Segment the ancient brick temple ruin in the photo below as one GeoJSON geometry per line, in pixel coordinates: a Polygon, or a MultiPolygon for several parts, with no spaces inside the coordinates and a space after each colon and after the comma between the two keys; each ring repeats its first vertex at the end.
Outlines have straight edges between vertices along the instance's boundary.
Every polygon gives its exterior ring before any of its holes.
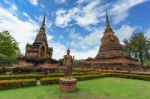
{"type": "Polygon", "coordinates": [[[38,33],[36,36],[35,41],[34,40],[33,44],[28,44],[27,42],[25,56],[19,59],[18,62],[18,67],[53,67],[51,66],[56,65],[57,61],[53,59],[52,58],[53,49],[52,47],[48,47],[47,37],[45,31],[46,31],[45,26],[45,16],[44,16],[42,24],[38,33]]]}
{"type": "Polygon", "coordinates": [[[103,37],[102,37],[101,41],[101,45],[99,49],[98,53],[94,59],[86,62],[89,64],[91,64],[96,65],[96,64],[101,66],[104,65],[102,66],[110,65],[112,66],[116,64],[122,65],[126,65],[128,64],[132,65],[136,64],[136,61],[129,56],[123,49],[120,43],[118,38],[115,35],[110,25],[109,18],[106,10],[106,26],[103,37]]]}

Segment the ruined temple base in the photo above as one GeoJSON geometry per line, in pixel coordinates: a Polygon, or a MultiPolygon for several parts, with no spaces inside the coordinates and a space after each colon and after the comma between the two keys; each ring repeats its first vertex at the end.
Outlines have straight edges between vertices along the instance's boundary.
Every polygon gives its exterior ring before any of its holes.
{"type": "Polygon", "coordinates": [[[96,59],[88,61],[86,61],[87,64],[100,65],[104,65],[107,64],[105,65],[109,64],[113,64],[111,65],[116,64],[131,64],[136,65],[137,64],[137,60],[130,58],[125,58],[119,57],[121,58],[115,58],[101,59],[96,59]]]}
{"type": "Polygon", "coordinates": [[[76,91],[76,85],[77,79],[73,78],[68,79],[64,78],[60,78],[59,80],[60,90],[63,92],[67,92],[65,93],[69,92],[73,92],[76,91]]]}

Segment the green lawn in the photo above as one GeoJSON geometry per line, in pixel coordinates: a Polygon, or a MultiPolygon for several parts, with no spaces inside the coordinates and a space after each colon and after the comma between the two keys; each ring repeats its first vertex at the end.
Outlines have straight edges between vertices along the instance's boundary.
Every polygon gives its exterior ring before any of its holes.
{"type": "Polygon", "coordinates": [[[71,93],[63,93],[59,91],[59,89],[58,85],[39,86],[33,87],[23,88],[17,89],[13,89],[0,91],[0,99],[150,99],[150,82],[146,81],[136,80],[127,79],[117,78],[99,78],[99,79],[83,81],[78,81],[77,88],[78,88],[77,92],[71,93]]]}

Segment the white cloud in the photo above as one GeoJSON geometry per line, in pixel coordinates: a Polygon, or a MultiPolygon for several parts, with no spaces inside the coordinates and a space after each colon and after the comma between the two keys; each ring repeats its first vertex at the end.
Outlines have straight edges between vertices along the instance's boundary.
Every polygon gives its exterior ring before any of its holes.
{"type": "Polygon", "coordinates": [[[128,17],[128,11],[132,8],[144,2],[149,1],[147,0],[119,0],[115,2],[111,3],[103,3],[103,1],[101,0],[92,0],[94,1],[88,0],[78,0],[76,6],[72,8],[64,10],[65,9],[59,9],[56,13],[56,18],[55,23],[57,26],[64,27],[68,26],[71,21],[75,21],[76,25],[77,23],[78,25],[86,28],[88,26],[92,25],[96,25],[100,22],[102,22],[105,15],[105,9],[109,8],[108,9],[110,13],[110,15],[113,15],[113,23],[117,24],[118,23],[124,20],[128,17]]]}
{"type": "Polygon", "coordinates": [[[114,23],[116,24],[122,21],[126,18],[128,17],[128,13],[129,9],[130,9],[135,6],[147,1],[149,0],[117,0],[119,1],[115,3],[110,10],[111,14],[115,15],[114,16],[114,23]]]}
{"type": "Polygon", "coordinates": [[[31,17],[27,14],[29,13],[23,12],[23,15],[29,18],[31,17]]]}
{"type": "MultiPolygon", "coordinates": [[[[90,57],[94,58],[96,55],[98,51],[99,47],[97,46],[94,47],[90,49],[85,51],[81,51],[73,49],[70,49],[71,51],[71,55],[75,57],[75,59],[88,59],[86,58],[90,57]]],[[[53,52],[53,58],[55,59],[59,59],[63,58],[63,57],[66,53],[66,51],[68,48],[65,46],[59,43],[52,42],[48,44],[53,47],[54,51],[53,52]]]]}
{"type": "Polygon", "coordinates": [[[78,8],[74,8],[74,9],[67,10],[61,9],[56,12],[56,17],[55,22],[56,26],[64,27],[68,26],[68,24],[71,20],[72,22],[73,17],[75,14],[76,13],[80,10],[78,8]]]}
{"type": "Polygon", "coordinates": [[[44,9],[46,8],[45,5],[39,4],[40,7],[44,9]]]}
{"type": "Polygon", "coordinates": [[[72,47],[77,48],[87,49],[92,47],[95,46],[99,45],[100,40],[103,34],[104,29],[100,28],[100,29],[93,30],[89,35],[83,36],[78,33],[75,32],[75,30],[71,30],[70,33],[69,38],[70,36],[70,42],[69,43],[72,47]]]}
{"type": "Polygon", "coordinates": [[[67,10],[63,9],[61,9],[57,10],[56,15],[56,17],[55,22],[56,26],[64,27],[68,26],[71,21],[76,21],[74,22],[80,26],[85,27],[86,27],[90,25],[95,25],[99,22],[102,21],[98,19],[104,15],[103,11],[106,7],[102,5],[100,6],[99,7],[100,1],[101,0],[95,0],[93,1],[92,1],[87,4],[85,5],[87,6],[81,6],[80,4],[74,7],[67,10]]]}
{"type": "MultiPolygon", "coordinates": [[[[51,29],[51,27],[53,24],[53,22],[46,16],[45,15],[46,19],[46,27],[47,29],[51,29]]],[[[43,17],[45,16],[42,15],[40,16],[35,16],[35,18],[37,21],[37,23],[40,23],[40,26],[42,21],[43,21],[43,17]]]]}
{"type": "Polygon", "coordinates": [[[98,18],[100,14],[101,13],[97,13],[99,12],[97,8],[97,7],[100,3],[100,1],[98,0],[96,0],[92,2],[87,5],[88,6],[83,7],[83,9],[81,9],[79,13],[76,15],[75,16],[74,20],[75,19],[77,23],[77,24],[84,27],[84,26],[93,25],[97,24],[99,22],[98,18]]]}
{"type": "Polygon", "coordinates": [[[115,32],[117,37],[119,38],[120,42],[123,42],[124,39],[126,39],[130,38],[133,32],[135,31],[136,27],[132,27],[128,25],[122,25],[121,28],[117,29],[119,30],[113,31],[115,32]]]}
{"type": "Polygon", "coordinates": [[[33,20],[31,21],[23,21],[19,19],[19,18],[15,16],[11,13],[5,9],[0,7],[0,31],[8,30],[12,36],[16,39],[19,44],[19,46],[21,50],[22,53],[26,52],[25,51],[25,46],[27,42],[31,43],[33,42],[33,38],[34,38],[36,34],[34,34],[38,31],[36,31],[39,27],[33,20]]]}
{"type": "Polygon", "coordinates": [[[65,55],[67,48],[67,47],[58,42],[49,42],[49,46],[52,47],[53,47],[53,58],[55,59],[59,59],[63,58],[64,54],[65,55]]]}
{"type": "Polygon", "coordinates": [[[38,22],[42,22],[43,18],[42,14],[41,16],[35,16],[35,18],[38,22]]]}
{"type": "Polygon", "coordinates": [[[4,0],[4,3],[10,7],[7,9],[9,12],[13,12],[13,14],[17,14],[16,13],[18,9],[16,5],[13,1],[9,0],[4,0]]]}
{"type": "Polygon", "coordinates": [[[30,3],[35,6],[38,5],[38,0],[29,0],[30,3]]]}
{"type": "Polygon", "coordinates": [[[17,7],[16,4],[13,3],[12,5],[11,3],[11,7],[9,9],[10,12],[14,12],[17,11],[17,7]]]}
{"type": "Polygon", "coordinates": [[[46,27],[47,29],[51,29],[51,27],[53,23],[52,21],[47,18],[46,19],[46,27]]]}
{"type": "Polygon", "coordinates": [[[59,4],[63,3],[66,3],[68,1],[66,0],[55,0],[55,3],[59,4]]]}
{"type": "Polygon", "coordinates": [[[86,0],[77,0],[77,3],[80,4],[84,2],[86,0]]]}
{"type": "Polygon", "coordinates": [[[73,50],[71,52],[73,57],[74,55],[75,59],[87,59],[88,57],[95,58],[95,56],[96,56],[98,52],[99,46],[95,46],[97,47],[94,47],[90,49],[85,51],[81,51],[73,50]]]}

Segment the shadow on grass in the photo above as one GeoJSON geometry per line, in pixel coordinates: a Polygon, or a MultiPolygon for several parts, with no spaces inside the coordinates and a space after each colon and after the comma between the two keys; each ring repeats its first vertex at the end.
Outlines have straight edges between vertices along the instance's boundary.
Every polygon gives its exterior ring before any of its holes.
{"type": "Polygon", "coordinates": [[[80,88],[76,88],[76,91],[74,92],[78,92],[82,90],[80,88]]]}

